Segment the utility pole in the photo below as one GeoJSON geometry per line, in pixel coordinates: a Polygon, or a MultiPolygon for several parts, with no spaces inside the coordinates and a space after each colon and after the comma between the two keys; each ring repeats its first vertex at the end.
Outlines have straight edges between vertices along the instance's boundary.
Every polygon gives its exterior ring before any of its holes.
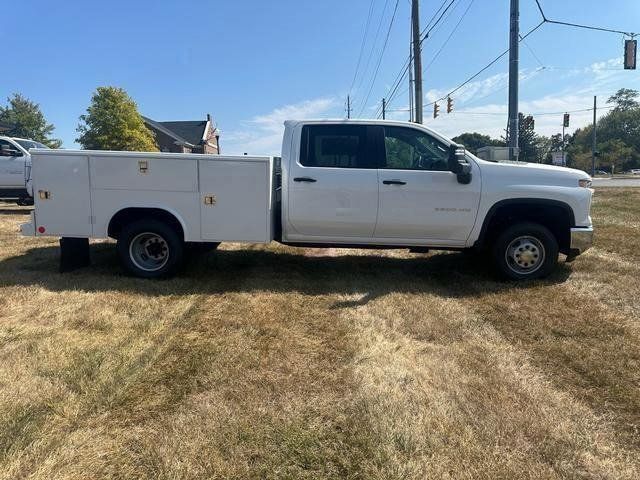
{"type": "Polygon", "coordinates": [[[415,122],[420,124],[423,123],[423,97],[422,74],[421,49],[420,34],[419,9],[419,0],[412,0],[412,27],[413,49],[414,76],[415,88],[415,122]]]}
{"type": "Polygon", "coordinates": [[[410,30],[409,53],[409,63],[408,67],[409,75],[409,89],[408,93],[409,97],[409,121],[414,123],[414,92],[413,69],[413,54],[412,50],[413,38],[413,27],[411,26],[410,30]]]}
{"type": "Polygon", "coordinates": [[[385,120],[386,118],[386,100],[384,97],[382,100],[382,119],[385,120]]]}
{"type": "MultiPolygon", "coordinates": [[[[563,120],[562,137],[562,141],[561,148],[564,155],[565,147],[565,123],[563,120]]],[[[564,156],[563,159],[564,161],[564,156]]]]}
{"type": "Polygon", "coordinates": [[[519,134],[518,115],[518,78],[519,74],[518,70],[519,66],[519,0],[510,0],[510,36],[509,59],[509,77],[508,132],[509,160],[518,160],[518,138],[519,134]]]}
{"type": "Polygon", "coordinates": [[[350,119],[351,117],[351,108],[350,95],[348,95],[347,98],[347,119],[350,119]]]}
{"type": "Polygon", "coordinates": [[[597,96],[594,96],[593,113],[593,123],[592,146],[592,176],[596,175],[595,174],[596,154],[597,154],[596,147],[596,126],[597,126],[596,122],[597,100],[597,96]]]}

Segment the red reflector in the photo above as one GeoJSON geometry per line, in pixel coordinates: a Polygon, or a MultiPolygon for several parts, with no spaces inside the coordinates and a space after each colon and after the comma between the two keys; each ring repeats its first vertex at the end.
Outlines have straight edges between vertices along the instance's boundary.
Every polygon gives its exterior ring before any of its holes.
{"type": "Polygon", "coordinates": [[[44,234],[46,230],[45,227],[41,226],[39,227],[38,228],[38,232],[42,234],[43,232],[44,234]]]}

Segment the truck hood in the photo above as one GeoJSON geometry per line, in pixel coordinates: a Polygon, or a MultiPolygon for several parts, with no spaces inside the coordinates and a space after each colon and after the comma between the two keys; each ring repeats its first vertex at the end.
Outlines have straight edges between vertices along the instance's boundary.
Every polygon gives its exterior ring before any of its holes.
{"type": "Polygon", "coordinates": [[[519,162],[507,163],[498,163],[484,162],[480,166],[483,174],[500,177],[508,181],[512,184],[516,183],[559,186],[574,187],[578,186],[578,180],[583,179],[591,179],[591,177],[583,171],[569,168],[550,165],[519,162]]]}

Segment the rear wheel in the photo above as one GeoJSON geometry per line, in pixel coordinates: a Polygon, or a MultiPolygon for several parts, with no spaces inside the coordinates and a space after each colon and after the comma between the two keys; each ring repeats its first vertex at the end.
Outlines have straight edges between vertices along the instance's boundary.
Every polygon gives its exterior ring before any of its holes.
{"type": "Polygon", "coordinates": [[[142,219],[129,224],[123,228],[118,238],[117,248],[120,259],[124,267],[133,275],[144,278],[155,278],[168,277],[174,274],[182,264],[184,253],[184,243],[173,228],[160,221],[152,219],[142,219]]]}
{"type": "Polygon", "coordinates": [[[546,277],[553,271],[557,263],[559,249],[557,240],[547,228],[539,224],[526,222],[514,225],[505,229],[497,238],[493,246],[493,259],[499,274],[506,278],[516,280],[534,279],[546,277]]]}

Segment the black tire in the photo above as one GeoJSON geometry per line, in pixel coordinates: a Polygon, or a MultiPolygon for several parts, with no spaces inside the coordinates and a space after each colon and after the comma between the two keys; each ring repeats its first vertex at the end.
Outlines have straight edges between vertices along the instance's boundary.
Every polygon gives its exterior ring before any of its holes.
{"type": "Polygon", "coordinates": [[[184,242],[173,228],[163,222],[153,219],[141,219],[125,226],[118,237],[117,246],[118,255],[124,267],[129,273],[142,278],[166,278],[175,274],[182,265],[184,256],[184,242]]]}
{"type": "Polygon", "coordinates": [[[547,228],[540,224],[529,222],[524,222],[510,226],[498,235],[492,249],[492,254],[494,265],[499,275],[504,278],[514,280],[524,280],[544,278],[553,272],[557,264],[559,249],[557,239],[547,228]]]}

